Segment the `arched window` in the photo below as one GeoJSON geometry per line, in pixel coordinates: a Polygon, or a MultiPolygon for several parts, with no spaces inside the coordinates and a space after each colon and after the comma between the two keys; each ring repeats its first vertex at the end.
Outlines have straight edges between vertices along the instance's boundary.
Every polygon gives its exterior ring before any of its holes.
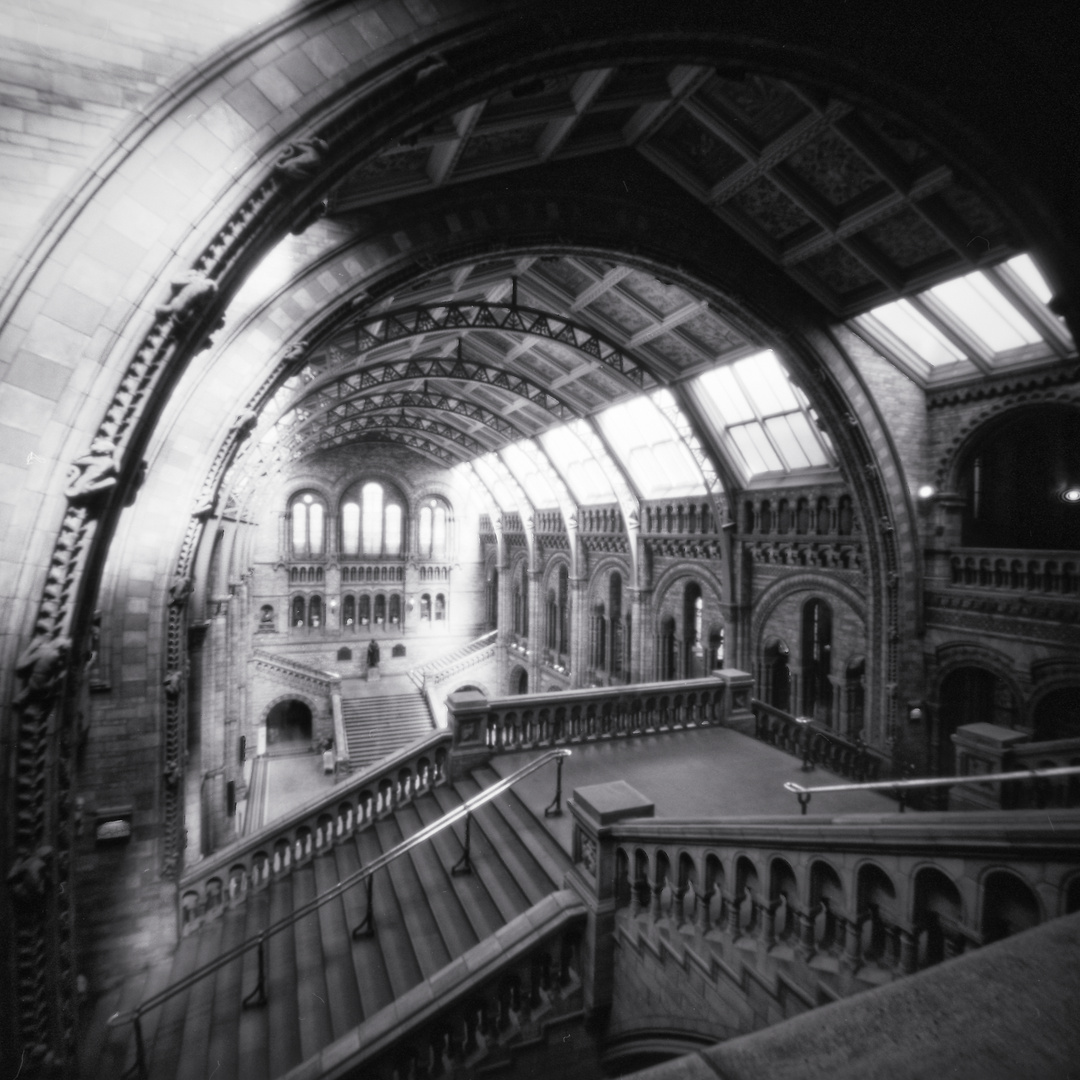
{"type": "Polygon", "coordinates": [[[961,539],[964,546],[1072,550],[1080,546],[1080,500],[1066,492],[1080,492],[1080,411],[1057,407],[1024,410],[1009,420],[990,427],[966,457],[961,469],[959,488],[965,497],[961,539]]]}
{"type": "Polygon", "coordinates": [[[400,594],[391,594],[389,602],[389,617],[391,625],[398,625],[401,621],[401,598],[400,594]]]}
{"type": "Polygon", "coordinates": [[[374,624],[381,625],[385,623],[386,615],[386,596],[383,594],[376,594],[374,601],[374,624]]]}
{"type": "Polygon", "coordinates": [[[421,505],[419,512],[418,545],[418,553],[421,558],[443,559],[449,554],[449,509],[446,503],[436,498],[426,498],[421,505]]]}
{"type": "Polygon", "coordinates": [[[555,588],[547,590],[546,611],[546,648],[553,651],[557,649],[558,631],[558,614],[556,593],[555,588]]]}
{"type": "Polygon", "coordinates": [[[609,670],[612,675],[622,675],[624,668],[624,635],[622,601],[622,575],[616,571],[611,574],[609,585],[608,607],[610,622],[610,653],[609,670]]]}
{"type": "Polygon", "coordinates": [[[499,573],[497,569],[492,569],[490,579],[487,586],[487,627],[489,631],[498,629],[499,609],[499,573]]]}
{"type": "Polygon", "coordinates": [[[369,624],[371,616],[371,598],[369,594],[360,595],[358,609],[358,614],[360,625],[365,626],[369,624]]]}
{"type": "Polygon", "coordinates": [[[700,585],[696,582],[689,582],[685,588],[683,600],[683,644],[684,654],[682,658],[683,671],[680,677],[697,678],[705,675],[704,649],[702,639],[703,613],[703,598],[700,585]]]}
{"type": "Polygon", "coordinates": [[[426,593],[420,597],[420,617],[421,621],[431,621],[431,595],[426,593]]]}
{"type": "Polygon", "coordinates": [[[778,709],[787,712],[791,707],[791,681],[789,661],[789,647],[782,641],[777,640],[766,647],[764,681],[767,703],[778,709]]]}
{"type": "Polygon", "coordinates": [[[568,584],[568,569],[565,565],[559,568],[558,581],[558,652],[566,654],[569,650],[569,628],[568,603],[569,599],[568,584]]]}
{"type": "Polygon", "coordinates": [[[832,725],[832,685],[830,680],[831,664],[832,613],[828,604],[818,598],[807,602],[803,610],[802,643],[802,666],[803,696],[802,707],[804,715],[832,725]]]}
{"type": "Polygon", "coordinates": [[[309,557],[323,555],[325,548],[325,507],[320,497],[311,492],[305,492],[298,495],[292,500],[289,513],[291,520],[291,549],[294,557],[309,557]]]}
{"type": "Polygon", "coordinates": [[[347,556],[400,556],[403,548],[404,511],[402,497],[396,492],[375,481],[368,481],[349,489],[340,507],[341,553],[347,556]]]}
{"type": "Polygon", "coordinates": [[[435,621],[445,621],[446,605],[444,594],[440,593],[435,596],[434,615],[435,621]]]}
{"type": "Polygon", "coordinates": [[[291,625],[295,627],[301,627],[305,625],[306,619],[306,608],[305,597],[298,595],[293,598],[291,608],[291,625]]]}
{"type": "Polygon", "coordinates": [[[308,625],[316,629],[322,625],[323,619],[322,600],[320,596],[316,595],[310,598],[308,606],[308,625]]]}
{"type": "Polygon", "coordinates": [[[342,607],[342,613],[343,625],[347,627],[351,627],[355,626],[356,614],[356,605],[354,596],[350,595],[344,596],[342,607]]]}

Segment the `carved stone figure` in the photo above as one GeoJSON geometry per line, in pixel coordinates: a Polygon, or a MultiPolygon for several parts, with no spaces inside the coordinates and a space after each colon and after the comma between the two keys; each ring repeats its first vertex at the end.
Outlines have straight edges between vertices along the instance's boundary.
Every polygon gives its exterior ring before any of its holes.
{"type": "Polygon", "coordinates": [[[14,901],[30,905],[39,901],[45,894],[47,864],[53,853],[52,846],[41,845],[25,858],[14,861],[6,879],[14,901]]]}
{"type": "Polygon", "coordinates": [[[40,638],[31,643],[16,662],[16,672],[26,683],[13,701],[16,706],[46,702],[54,695],[66,669],[71,646],[71,638],[62,637],[54,639],[40,638]]]}
{"type": "Polygon", "coordinates": [[[171,697],[178,696],[182,687],[184,679],[182,671],[178,670],[171,670],[166,675],[163,681],[163,685],[167,695],[171,697]]]}
{"type": "Polygon", "coordinates": [[[191,269],[178,274],[171,282],[172,295],[169,300],[156,308],[157,315],[173,315],[180,321],[186,321],[204,307],[217,294],[217,283],[198,270],[191,269]]]}
{"type": "Polygon", "coordinates": [[[171,606],[181,607],[185,605],[192,591],[193,583],[190,577],[177,573],[173,578],[169,590],[171,606]]]}
{"type": "Polygon", "coordinates": [[[282,153],[274,165],[274,173],[290,182],[296,183],[307,179],[319,172],[329,145],[321,138],[313,137],[290,144],[282,153]]]}
{"type": "Polygon", "coordinates": [[[115,486],[118,478],[116,444],[107,437],[99,436],[93,440],[88,451],[74,460],[69,468],[65,491],[65,495],[72,504],[80,505],[91,502],[115,486]]]}
{"type": "Polygon", "coordinates": [[[369,668],[378,666],[380,659],[380,652],[379,647],[376,641],[372,639],[368,647],[367,654],[367,663],[369,668]]]}

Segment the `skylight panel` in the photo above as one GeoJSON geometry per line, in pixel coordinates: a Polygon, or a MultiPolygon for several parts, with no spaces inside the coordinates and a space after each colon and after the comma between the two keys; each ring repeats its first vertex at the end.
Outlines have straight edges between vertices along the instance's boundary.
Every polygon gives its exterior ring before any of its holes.
{"type": "Polygon", "coordinates": [[[750,401],[761,416],[788,411],[799,407],[797,399],[792,391],[785,372],[772,352],[768,351],[738,361],[732,366],[750,401]]]}
{"type": "Polygon", "coordinates": [[[828,460],[807,417],[800,412],[770,418],[765,421],[767,429],[789,468],[794,469],[828,465],[828,460]]]}
{"type": "Polygon", "coordinates": [[[1052,298],[1052,293],[1044,278],[1029,255],[1023,254],[1008,261],[1006,265],[1012,269],[1034,295],[1044,304],[1048,304],[1052,298]]]}
{"type": "Polygon", "coordinates": [[[620,404],[599,415],[598,420],[614,451],[630,474],[641,495],[647,499],[675,495],[704,493],[706,489],[700,468],[664,414],[650,397],[642,397],[620,404]]]}
{"type": "Polygon", "coordinates": [[[907,300],[898,300],[873,309],[868,316],[861,316],[856,321],[865,324],[869,318],[872,330],[872,319],[880,323],[904,345],[928,364],[935,367],[956,362],[966,358],[964,353],[907,300]]]}
{"type": "Polygon", "coordinates": [[[730,428],[729,434],[737,449],[741,455],[750,474],[779,471],[783,471],[783,464],[768,440],[760,423],[754,422],[730,428]]]}
{"type": "Polygon", "coordinates": [[[503,513],[518,510],[517,500],[512,495],[504,480],[499,476],[491,461],[487,459],[492,455],[487,455],[476,459],[472,463],[478,475],[503,513]]]}
{"type": "Polygon", "coordinates": [[[983,272],[976,272],[929,289],[929,294],[943,303],[964,328],[993,352],[1001,352],[1040,342],[1043,337],[993,285],[983,272]]]}
{"type": "Polygon", "coordinates": [[[534,508],[558,508],[559,501],[547,478],[539,472],[532,456],[537,450],[530,441],[507,445],[501,452],[505,464],[524,490],[534,508]]]}
{"type": "Polygon", "coordinates": [[[571,491],[578,504],[589,505],[605,504],[617,501],[614,490],[604,471],[576,434],[565,425],[549,431],[540,437],[542,445],[571,491]]]}
{"type": "Polygon", "coordinates": [[[710,408],[718,417],[721,426],[743,422],[754,418],[754,412],[735,377],[731,366],[723,366],[712,370],[701,376],[698,383],[703,389],[710,408]]]}

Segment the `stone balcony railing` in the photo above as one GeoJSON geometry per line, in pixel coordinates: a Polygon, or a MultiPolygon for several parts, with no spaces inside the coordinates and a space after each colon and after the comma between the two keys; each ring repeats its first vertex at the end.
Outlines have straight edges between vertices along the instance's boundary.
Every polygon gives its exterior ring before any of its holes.
{"type": "Polygon", "coordinates": [[[371,827],[375,820],[447,780],[451,733],[443,730],[408,747],[338,784],[330,796],[321,796],[249,836],[205,858],[183,876],[178,889],[180,934],[188,934],[208,919],[223,913],[225,909],[245,901],[249,894],[355,834],[358,830],[371,827]]]}
{"type": "Polygon", "coordinates": [[[465,691],[449,695],[447,703],[453,726],[455,768],[468,761],[467,769],[492,753],[646,735],[692,727],[726,724],[748,730],[752,722],[750,710],[751,677],[742,671],[727,669],[701,679],[570,690],[552,694],[523,695],[489,700],[476,691],[465,691]]]}
{"type": "Polygon", "coordinates": [[[949,585],[956,587],[1074,597],[1080,596],[1080,554],[1076,551],[1043,551],[963,548],[949,554],[949,585]]]}

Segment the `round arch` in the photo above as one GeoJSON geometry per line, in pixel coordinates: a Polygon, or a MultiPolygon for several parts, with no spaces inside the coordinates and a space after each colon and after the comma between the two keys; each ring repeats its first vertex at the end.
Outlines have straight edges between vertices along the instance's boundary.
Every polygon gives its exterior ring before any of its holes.
{"type": "MultiPolygon", "coordinates": [[[[122,503],[139,487],[140,466],[171,390],[212,331],[228,298],[271,241],[309,213],[319,196],[379,144],[467,102],[470,95],[560,66],[575,69],[625,54],[757,68],[836,88],[915,121],[946,157],[994,178],[1001,194],[1048,254],[1052,276],[1069,278],[1077,259],[1054,215],[1055,200],[1028,194],[1021,163],[1044,141],[1039,122],[980,125],[985,91],[966,55],[1011,70],[1007,48],[988,37],[963,49],[943,108],[937,72],[927,58],[939,56],[942,42],[967,41],[970,25],[938,7],[935,20],[908,19],[911,49],[895,49],[893,25],[856,28],[853,41],[817,12],[788,16],[779,32],[773,12],[735,11],[721,31],[700,20],[712,6],[689,3],[669,12],[650,5],[615,9],[606,17],[586,6],[517,5],[495,15],[488,4],[421,27],[413,20],[306,92],[288,110],[244,117],[224,97],[240,85],[258,95],[240,67],[277,38],[288,46],[270,63],[287,64],[291,49],[330,47],[332,3],[290,13],[215,56],[148,106],[48,218],[13,277],[0,313],[6,345],[25,360],[39,341],[80,372],[57,397],[42,425],[41,469],[8,479],[20,533],[45,559],[7,565],[14,593],[0,664],[0,693],[7,702],[20,682],[9,752],[25,764],[32,794],[22,795],[9,855],[22,860],[68,827],[62,799],[45,815],[46,770],[41,719],[57,704],[68,657],[87,637],[105,553],[115,534],[122,503]],[[94,329],[52,328],[38,300],[76,267],[113,266],[115,286],[94,329]],[[192,132],[217,149],[206,161],[185,163],[200,171],[183,214],[172,213],[153,197],[156,172],[183,154],[184,137],[192,132]],[[162,227],[120,246],[109,231],[90,227],[138,196],[151,202],[150,214],[162,227]],[[289,142],[317,159],[321,153],[313,137],[328,137],[324,168],[315,177],[282,167],[281,153],[289,142]],[[446,74],[430,73],[434,49],[449,57],[446,74]],[[850,57],[886,57],[875,70],[850,57]],[[49,819],[45,836],[36,823],[49,819]]],[[[839,360],[841,376],[829,375],[822,417],[836,428],[846,393],[857,394],[859,378],[839,360]]],[[[182,635],[182,590],[164,599],[169,573],[156,569],[154,620],[182,635]]],[[[206,518],[194,513],[171,555],[176,566],[194,549],[206,518]]],[[[23,985],[26,1016],[52,1016],[40,990],[23,985]]],[[[892,457],[883,471],[896,508],[908,506],[892,457]]],[[[222,469],[244,434],[241,424],[213,454],[222,469]]],[[[28,1044],[48,1050],[58,1036],[44,1028],[21,1033],[28,1044]]],[[[852,441],[845,455],[873,466],[876,456],[852,441]]],[[[865,479],[860,494],[880,520],[873,481],[865,479]]],[[[197,437],[230,421],[213,414],[196,427],[197,437]]],[[[884,617],[876,635],[882,641],[904,630],[884,617]]],[[[881,562],[877,579],[915,564],[906,552],[907,566],[881,562]]],[[[37,924],[22,916],[17,931],[33,936],[37,924]]],[[[170,653],[183,638],[170,636],[162,652],[170,653]]],[[[731,296],[744,291],[732,270],[731,296]]],[[[774,280],[762,295],[783,293],[774,280]]],[[[882,427],[870,409],[866,426],[882,427]]]]}

